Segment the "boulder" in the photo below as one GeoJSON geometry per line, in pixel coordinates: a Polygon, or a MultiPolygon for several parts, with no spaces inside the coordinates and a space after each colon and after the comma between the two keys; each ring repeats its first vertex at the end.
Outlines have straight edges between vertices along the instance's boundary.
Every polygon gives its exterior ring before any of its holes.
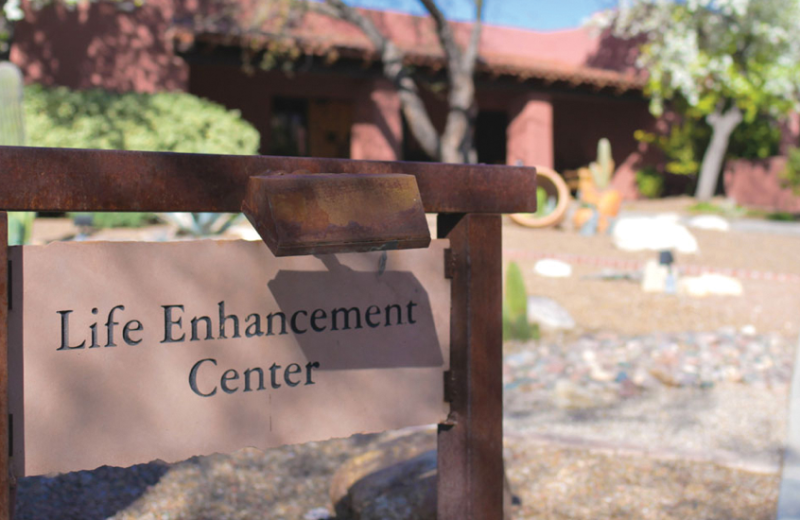
{"type": "Polygon", "coordinates": [[[628,251],[656,250],[654,251],[673,250],[686,254],[693,254],[698,252],[698,245],[694,236],[689,232],[687,228],[678,222],[679,216],[670,214],[664,214],[653,217],[630,217],[620,218],[615,225],[612,232],[612,239],[615,246],[620,249],[628,251]]]}
{"type": "MultiPolygon", "coordinates": [[[[435,520],[437,504],[437,459],[435,431],[426,430],[394,437],[380,443],[372,450],[348,460],[335,473],[331,484],[330,493],[337,519],[358,520],[435,520]]],[[[506,520],[510,520],[512,497],[507,480],[504,487],[506,520]]]]}
{"type": "Polygon", "coordinates": [[[529,296],[527,302],[527,313],[528,321],[532,323],[536,323],[544,329],[557,330],[570,330],[575,328],[576,324],[570,313],[554,300],[546,297],[534,296],[529,296]]]}

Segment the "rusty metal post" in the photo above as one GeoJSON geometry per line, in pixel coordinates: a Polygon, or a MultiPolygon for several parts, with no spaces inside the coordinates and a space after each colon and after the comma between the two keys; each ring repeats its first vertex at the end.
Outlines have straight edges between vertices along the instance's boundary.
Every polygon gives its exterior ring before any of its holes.
{"type": "Polygon", "coordinates": [[[7,362],[8,342],[8,308],[9,304],[8,293],[9,284],[8,255],[8,213],[0,211],[0,520],[11,520],[13,516],[12,483],[10,478],[9,455],[8,391],[8,366],[7,362]]]}
{"type": "Polygon", "coordinates": [[[452,277],[451,340],[451,368],[446,383],[451,404],[451,413],[447,424],[438,425],[438,520],[501,520],[503,516],[502,395],[502,322],[501,219],[499,215],[468,215],[439,214],[438,233],[440,238],[449,238],[451,245],[447,271],[452,277]]]}

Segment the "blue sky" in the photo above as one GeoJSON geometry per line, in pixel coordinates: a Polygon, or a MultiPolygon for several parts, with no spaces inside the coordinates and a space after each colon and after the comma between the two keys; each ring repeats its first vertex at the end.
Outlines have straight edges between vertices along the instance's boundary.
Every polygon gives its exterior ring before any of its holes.
{"type": "MultiPolygon", "coordinates": [[[[584,19],[592,13],[616,4],[615,0],[485,0],[485,20],[492,24],[542,30],[555,30],[579,26],[584,19]]],[[[418,0],[349,0],[350,5],[379,9],[398,11],[421,15],[427,13],[418,0]]],[[[467,20],[474,17],[474,0],[439,0],[439,4],[449,18],[456,20],[467,20]]]]}

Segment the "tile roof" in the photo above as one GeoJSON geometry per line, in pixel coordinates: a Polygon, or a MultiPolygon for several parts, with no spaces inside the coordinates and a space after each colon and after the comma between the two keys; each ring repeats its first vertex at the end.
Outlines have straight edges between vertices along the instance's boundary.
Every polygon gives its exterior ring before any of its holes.
{"type": "MultiPolygon", "coordinates": [[[[549,83],[564,82],[573,86],[585,85],[599,89],[608,88],[618,91],[642,90],[645,78],[633,68],[636,45],[582,28],[551,32],[541,32],[489,25],[483,25],[478,70],[493,76],[512,76],[521,80],[538,79],[549,83]]],[[[242,46],[271,39],[290,38],[307,54],[322,56],[339,56],[375,60],[379,58],[373,46],[360,30],[348,22],[309,12],[289,25],[280,35],[267,22],[256,27],[245,21],[254,17],[244,8],[232,22],[208,24],[177,23],[174,30],[178,41],[201,41],[242,46]]],[[[418,17],[395,12],[360,9],[387,37],[404,50],[408,64],[437,68],[444,67],[444,58],[430,17],[418,17]]],[[[468,39],[473,24],[454,21],[453,28],[456,40],[463,45],[468,39]]]]}

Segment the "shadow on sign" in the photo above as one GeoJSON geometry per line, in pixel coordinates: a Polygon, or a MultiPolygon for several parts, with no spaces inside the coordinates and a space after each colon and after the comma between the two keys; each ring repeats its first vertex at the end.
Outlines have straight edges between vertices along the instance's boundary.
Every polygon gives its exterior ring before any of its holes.
{"type": "Polygon", "coordinates": [[[319,259],[326,265],[327,271],[295,271],[281,270],[268,285],[307,359],[320,362],[320,370],[339,370],[442,366],[444,362],[435,326],[430,300],[426,291],[413,273],[401,271],[356,271],[341,264],[335,255],[319,255],[319,259]]]}

